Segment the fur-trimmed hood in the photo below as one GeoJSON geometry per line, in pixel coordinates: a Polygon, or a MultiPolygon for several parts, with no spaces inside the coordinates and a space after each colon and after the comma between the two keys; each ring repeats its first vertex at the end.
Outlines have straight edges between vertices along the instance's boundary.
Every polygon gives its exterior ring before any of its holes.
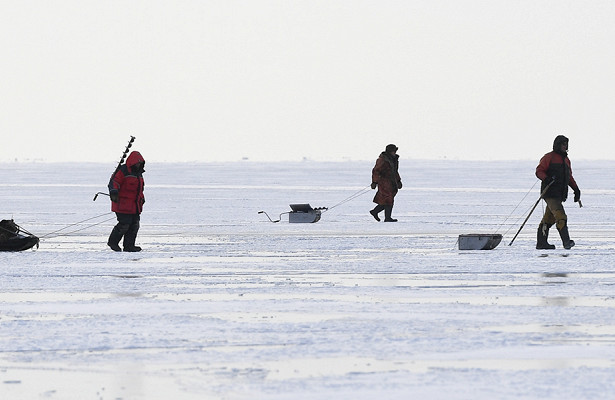
{"type": "Polygon", "coordinates": [[[553,151],[563,156],[567,156],[567,152],[561,150],[561,145],[564,143],[570,142],[568,138],[562,135],[558,135],[554,140],[553,145],[553,151]]]}

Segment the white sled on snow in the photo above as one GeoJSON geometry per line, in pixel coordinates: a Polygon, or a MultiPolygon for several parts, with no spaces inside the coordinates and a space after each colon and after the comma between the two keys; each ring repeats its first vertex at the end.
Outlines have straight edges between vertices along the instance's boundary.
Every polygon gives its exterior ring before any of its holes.
{"type": "Polygon", "coordinates": [[[490,250],[495,248],[501,242],[502,238],[502,234],[463,234],[458,237],[458,244],[459,250],[490,250]]]}

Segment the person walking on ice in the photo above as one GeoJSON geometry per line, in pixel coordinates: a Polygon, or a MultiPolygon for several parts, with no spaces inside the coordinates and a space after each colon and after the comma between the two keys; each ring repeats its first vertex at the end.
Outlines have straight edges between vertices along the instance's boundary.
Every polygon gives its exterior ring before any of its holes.
{"type": "Polygon", "coordinates": [[[554,140],[553,145],[553,151],[546,154],[542,157],[537,167],[535,173],[538,179],[542,180],[541,189],[541,193],[544,193],[543,198],[547,205],[542,219],[538,228],[536,249],[555,249],[554,245],[548,243],[548,236],[550,227],[555,224],[560,235],[564,249],[569,249],[576,245],[574,241],[570,239],[567,221],[567,217],[562,203],[566,201],[568,194],[568,185],[574,190],[574,202],[580,202],[581,192],[572,174],[571,163],[568,157],[568,147],[569,139],[562,135],[558,135],[554,140]]]}
{"type": "Polygon", "coordinates": [[[391,216],[394,203],[394,198],[397,194],[398,190],[402,188],[402,184],[400,176],[398,172],[399,160],[397,153],[398,147],[393,144],[386,145],[385,151],[380,154],[372,171],[372,180],[371,189],[379,188],[373,200],[377,206],[369,212],[376,220],[380,222],[379,213],[384,210],[385,212],[385,222],[397,222],[397,219],[393,219],[391,216]]]}
{"type": "Polygon", "coordinates": [[[137,151],[133,151],[129,155],[125,163],[120,166],[111,177],[108,187],[110,196],[112,203],[112,211],[116,213],[118,223],[113,229],[110,235],[107,243],[110,248],[115,251],[122,251],[119,245],[120,240],[123,238],[123,251],[127,252],[136,252],[141,251],[141,247],[135,245],[137,235],[140,225],[140,215],[145,202],[144,191],[144,181],[143,177],[145,161],[141,154],[137,151]]]}

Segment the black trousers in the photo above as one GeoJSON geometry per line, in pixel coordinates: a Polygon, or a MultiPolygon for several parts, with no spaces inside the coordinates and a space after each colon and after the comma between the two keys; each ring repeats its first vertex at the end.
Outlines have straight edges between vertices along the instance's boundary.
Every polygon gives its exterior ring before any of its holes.
{"type": "Polygon", "coordinates": [[[130,214],[116,213],[118,224],[113,229],[109,238],[109,243],[119,244],[119,241],[123,238],[123,245],[124,249],[133,248],[135,245],[137,235],[140,225],[140,214],[130,214]]]}

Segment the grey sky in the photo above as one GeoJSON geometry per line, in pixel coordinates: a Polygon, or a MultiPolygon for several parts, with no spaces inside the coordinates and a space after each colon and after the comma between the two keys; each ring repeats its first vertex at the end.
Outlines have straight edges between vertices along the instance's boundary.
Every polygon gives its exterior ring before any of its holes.
{"type": "Polygon", "coordinates": [[[317,160],[374,159],[389,141],[398,144],[402,158],[537,159],[548,150],[557,133],[569,136],[572,159],[611,159],[615,121],[615,45],[615,1],[334,1],[88,1],[0,1],[0,85],[2,96],[0,111],[0,161],[24,160],[115,161],[131,135],[138,137],[135,145],[149,161],[230,160],[299,160],[304,157],[317,160]]]}

